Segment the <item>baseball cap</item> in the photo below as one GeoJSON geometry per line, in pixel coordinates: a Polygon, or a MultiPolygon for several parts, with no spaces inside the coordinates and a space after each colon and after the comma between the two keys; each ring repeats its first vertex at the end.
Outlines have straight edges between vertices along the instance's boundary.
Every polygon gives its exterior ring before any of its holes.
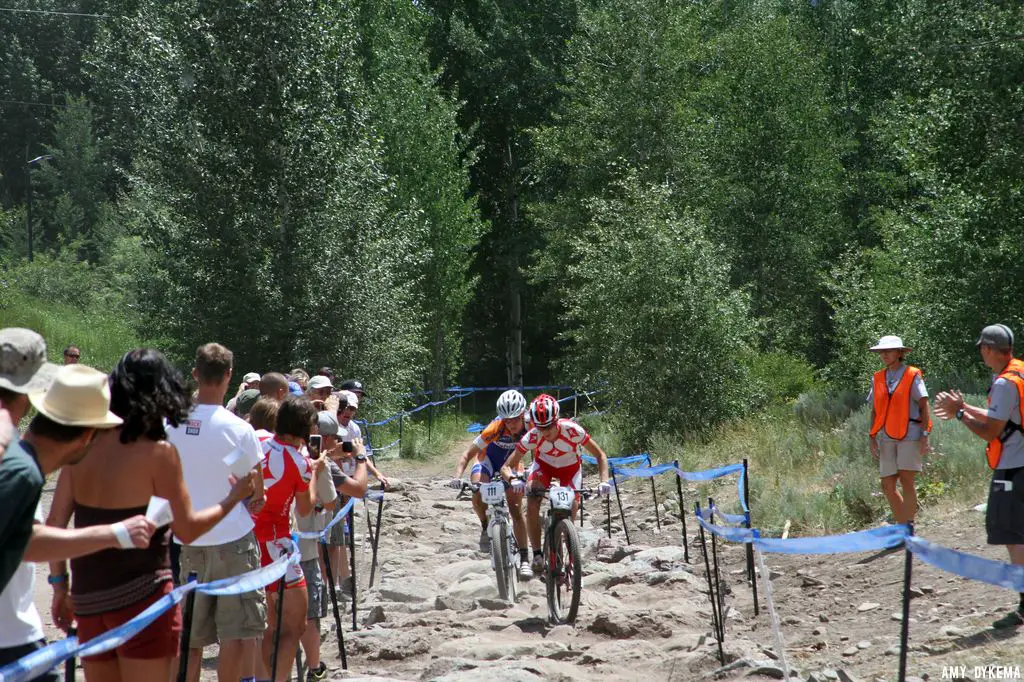
{"type": "Polygon", "coordinates": [[[320,411],[318,414],[318,427],[320,435],[329,436],[337,436],[339,431],[340,426],[334,414],[329,411],[320,411]]]}
{"type": "Polygon", "coordinates": [[[243,378],[243,383],[248,383],[257,382],[261,380],[261,374],[254,372],[250,372],[245,374],[243,378]]]}
{"type": "Polygon", "coordinates": [[[321,375],[315,375],[308,381],[308,389],[334,388],[328,377],[321,375]]]}
{"type": "Polygon", "coordinates": [[[341,389],[365,395],[366,393],[364,386],[359,380],[346,380],[340,387],[341,389]]]}
{"type": "Polygon", "coordinates": [[[53,381],[59,367],[46,361],[47,346],[43,337],[34,331],[23,328],[5,328],[0,331],[0,387],[17,393],[26,394],[39,392],[47,390],[53,381]]]}
{"type": "Polygon", "coordinates": [[[303,396],[304,392],[300,385],[294,381],[288,381],[288,387],[289,393],[293,395],[303,396]]]}
{"type": "Polygon", "coordinates": [[[359,399],[356,394],[349,390],[340,391],[339,396],[343,398],[347,401],[347,406],[358,409],[359,405],[359,399]]]}
{"type": "Polygon", "coordinates": [[[1008,349],[1013,347],[1014,341],[1014,337],[1012,332],[1007,326],[1000,324],[995,324],[984,327],[976,343],[976,346],[986,345],[1001,349],[1008,349]]]}
{"type": "Polygon", "coordinates": [[[235,402],[235,412],[239,417],[243,417],[247,415],[260,397],[262,393],[257,389],[247,389],[238,395],[235,402]]]}

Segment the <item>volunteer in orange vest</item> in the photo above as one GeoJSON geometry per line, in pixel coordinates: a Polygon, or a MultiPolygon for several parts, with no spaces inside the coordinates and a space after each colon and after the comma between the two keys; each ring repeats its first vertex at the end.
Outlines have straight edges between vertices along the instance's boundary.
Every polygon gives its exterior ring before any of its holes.
{"type": "Polygon", "coordinates": [[[928,452],[931,423],[927,392],[921,370],[904,364],[903,359],[909,350],[898,336],[884,336],[870,350],[878,353],[885,367],[874,374],[868,400],[872,405],[870,433],[871,454],[879,464],[882,490],[888,501],[896,523],[913,522],[917,509],[915,476],[922,469],[923,457],[928,452]],[[903,494],[896,488],[898,481],[903,494]]]}
{"type": "MultiPolygon", "coordinates": [[[[968,405],[960,391],[943,392],[936,396],[935,404],[936,414],[945,419],[957,419],[973,433],[987,442],[986,454],[989,467],[994,470],[986,511],[987,542],[991,545],[1006,545],[1012,563],[1024,567],[1024,435],[1021,430],[1024,389],[1024,362],[1013,357],[1013,333],[1006,325],[994,324],[983,329],[977,343],[983,363],[994,372],[988,395],[987,408],[968,405]]],[[[1020,628],[1024,623],[1024,592],[1021,592],[1018,606],[1005,616],[994,622],[993,627],[1000,629],[1020,628]]]]}

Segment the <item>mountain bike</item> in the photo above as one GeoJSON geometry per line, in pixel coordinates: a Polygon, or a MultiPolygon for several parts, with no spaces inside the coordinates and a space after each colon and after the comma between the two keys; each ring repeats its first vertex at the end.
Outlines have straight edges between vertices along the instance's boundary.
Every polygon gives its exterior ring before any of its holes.
{"type": "Polygon", "coordinates": [[[514,535],[512,522],[506,499],[506,489],[510,484],[500,480],[480,484],[464,483],[462,489],[480,493],[482,501],[487,505],[488,526],[487,531],[490,541],[491,568],[495,571],[499,595],[500,599],[514,602],[516,597],[516,585],[519,580],[519,547],[514,535]]]}
{"type": "Polygon", "coordinates": [[[597,494],[593,490],[575,490],[568,487],[555,486],[550,488],[528,489],[526,495],[531,496],[547,495],[549,502],[543,529],[543,554],[545,558],[545,570],[541,578],[545,581],[550,621],[555,624],[572,624],[576,618],[581,595],[582,567],[581,545],[577,531],[571,520],[572,507],[575,496],[579,495],[583,499],[589,499],[597,494]]]}

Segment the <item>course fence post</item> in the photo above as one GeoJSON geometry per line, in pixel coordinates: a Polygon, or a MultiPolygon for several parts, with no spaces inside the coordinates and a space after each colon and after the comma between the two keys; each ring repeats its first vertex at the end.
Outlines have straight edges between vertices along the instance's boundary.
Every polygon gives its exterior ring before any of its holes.
{"type": "MultiPolygon", "coordinates": [[[[757,586],[754,567],[753,547],[751,543],[745,543],[748,579],[751,585],[754,610],[754,616],[759,615],[759,608],[757,586]]],[[[745,526],[748,530],[752,528],[749,503],[749,475],[748,460],[744,457],[742,474],[744,485],[744,498],[743,503],[746,508],[745,517],[745,526]]]]}
{"type": "Polygon", "coordinates": [[[381,489],[382,495],[378,503],[378,507],[376,521],[376,529],[372,534],[372,555],[371,568],[369,580],[369,587],[373,587],[378,558],[378,546],[381,529],[381,525],[384,502],[383,491],[384,493],[384,485],[381,483],[381,489]]]}
{"type": "MultiPolygon", "coordinates": [[[[651,489],[655,508],[656,522],[659,534],[661,530],[660,513],[658,505],[658,500],[654,478],[652,476],[650,479],[651,489]]],[[[648,467],[653,466],[652,459],[648,453],[647,458],[648,467]]]]}
{"type": "Polygon", "coordinates": [[[353,631],[358,630],[357,615],[357,595],[358,589],[357,584],[355,542],[354,504],[348,515],[350,567],[350,575],[352,586],[352,621],[353,631]]]}
{"type": "Polygon", "coordinates": [[[300,645],[296,651],[295,661],[296,673],[296,679],[301,681],[303,678],[302,672],[303,668],[302,653],[302,649],[300,645]]]}
{"type": "MultiPolygon", "coordinates": [[[[902,616],[898,682],[905,682],[908,653],[911,591],[912,568],[913,554],[905,541],[904,545],[905,555],[903,590],[902,616]]],[[[908,522],[910,536],[914,534],[913,521],[908,522]]]]}
{"type": "MultiPolygon", "coordinates": [[[[711,533],[711,542],[715,584],[718,600],[720,641],[724,641],[724,621],[725,615],[724,594],[721,586],[720,571],[717,553],[717,534],[711,533]]],[[[709,513],[709,523],[714,523],[714,505],[712,497],[708,497],[709,513]]]]}
{"type": "Polygon", "coordinates": [[[614,465],[609,465],[615,490],[616,497],[624,533],[627,541],[627,545],[631,545],[623,507],[619,490],[619,482],[615,473],[615,469],[614,465]]]}
{"type": "MultiPolygon", "coordinates": [[[[65,682],[75,682],[76,676],[76,658],[72,655],[65,663],[65,682]]],[[[77,628],[71,627],[68,631],[68,636],[73,637],[77,636],[77,628]]]]}
{"type": "Polygon", "coordinates": [[[333,571],[331,564],[329,553],[329,546],[323,537],[321,541],[323,550],[324,566],[326,571],[330,597],[332,602],[333,611],[338,637],[340,655],[343,669],[347,670],[347,659],[340,613],[337,597],[333,571]]]}
{"type": "MultiPolygon", "coordinates": [[[[711,606],[713,629],[718,646],[719,659],[721,664],[725,666],[725,659],[722,641],[721,631],[719,625],[718,602],[715,593],[714,585],[711,574],[711,569],[707,550],[707,546],[705,532],[703,525],[698,523],[700,542],[704,561],[708,586],[708,593],[711,606]]],[[[701,513],[699,502],[695,502],[695,513],[699,518],[701,513]]]]}
{"type": "Polygon", "coordinates": [[[286,576],[282,576],[278,585],[278,593],[276,613],[276,625],[272,642],[271,665],[271,682],[277,682],[277,665],[278,661],[283,614],[283,603],[286,592],[286,576]]]}
{"type": "Polygon", "coordinates": [[[428,442],[432,442],[432,430],[434,411],[434,405],[432,404],[428,406],[428,442]]]}
{"type": "MultiPolygon", "coordinates": [[[[183,612],[183,624],[182,635],[179,650],[179,659],[180,663],[177,678],[177,682],[186,682],[188,661],[190,649],[190,638],[192,625],[195,595],[195,590],[192,590],[186,597],[183,612]]],[[[187,577],[187,582],[192,582],[197,580],[198,574],[194,571],[190,571],[187,577]]],[[[74,670],[72,666],[72,675],[69,679],[73,680],[74,670]]]]}
{"type": "Polygon", "coordinates": [[[684,551],[684,562],[689,563],[687,532],[681,482],[681,477],[679,474],[680,469],[678,460],[674,460],[674,464],[676,468],[675,476],[679,506],[679,515],[681,524],[682,540],[684,551]]]}
{"type": "Polygon", "coordinates": [[[403,427],[405,415],[404,412],[399,415],[398,421],[399,427],[399,437],[398,452],[398,456],[401,457],[402,451],[403,431],[403,427]]]}
{"type": "Polygon", "coordinates": [[[610,496],[606,496],[605,499],[606,523],[607,533],[609,540],[612,536],[611,521],[610,496]]]}

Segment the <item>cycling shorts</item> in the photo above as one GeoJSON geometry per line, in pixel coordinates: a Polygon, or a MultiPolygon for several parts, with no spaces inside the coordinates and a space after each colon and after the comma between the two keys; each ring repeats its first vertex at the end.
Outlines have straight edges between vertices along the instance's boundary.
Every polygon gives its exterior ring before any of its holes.
{"type": "Polygon", "coordinates": [[[558,485],[578,490],[582,487],[582,470],[581,463],[578,458],[574,466],[558,467],[553,467],[542,462],[536,461],[532,464],[528,472],[528,487],[552,487],[552,481],[556,481],[558,485]],[[538,486],[531,485],[536,481],[538,486]]]}
{"type": "MultiPolygon", "coordinates": [[[[280,557],[286,555],[292,547],[291,539],[260,541],[260,561],[262,567],[268,566],[280,557]]],[[[285,589],[301,588],[305,589],[306,585],[305,577],[301,568],[298,564],[288,566],[285,576],[285,589]]],[[[280,586],[280,580],[276,580],[265,587],[268,592],[277,592],[280,586]]]]}

